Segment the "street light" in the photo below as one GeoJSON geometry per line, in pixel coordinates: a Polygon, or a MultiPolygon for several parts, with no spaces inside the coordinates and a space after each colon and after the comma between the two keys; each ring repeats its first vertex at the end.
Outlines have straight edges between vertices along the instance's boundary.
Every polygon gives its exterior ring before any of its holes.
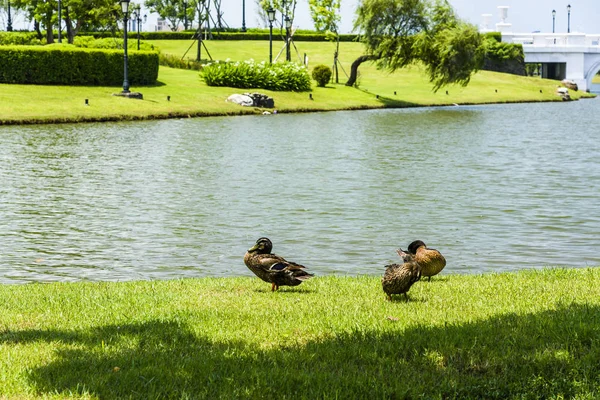
{"type": "Polygon", "coordinates": [[[269,63],[272,63],[272,37],[273,23],[275,19],[275,10],[270,6],[267,10],[267,16],[268,16],[270,32],[269,37],[269,63]]]}
{"type": "Polygon", "coordinates": [[[11,9],[10,0],[8,0],[7,3],[7,11],[8,15],[7,20],[7,31],[13,31],[12,25],[11,14],[11,9]]]}
{"type": "Polygon", "coordinates": [[[570,15],[571,11],[571,7],[570,3],[567,7],[568,17],[568,33],[570,33],[570,15]]]}
{"type": "MultiPolygon", "coordinates": [[[[137,29],[137,49],[139,52],[140,48],[140,26],[142,21],[141,14],[141,6],[138,4],[133,8],[132,19],[136,21],[137,29]]],[[[144,18],[144,22],[147,17],[145,14],[144,18]]]]}
{"type": "Polygon", "coordinates": [[[183,4],[184,6],[184,30],[187,30],[188,28],[187,11],[188,2],[184,0],[183,4]]]}
{"type": "Polygon", "coordinates": [[[286,15],[285,17],[286,37],[286,61],[291,61],[291,56],[289,43],[290,41],[290,29],[292,25],[290,18],[286,15]]]}
{"type": "Polygon", "coordinates": [[[245,15],[245,0],[242,0],[242,26],[241,30],[242,32],[246,32],[245,15]]]}
{"type": "Polygon", "coordinates": [[[129,87],[128,74],[128,57],[127,52],[128,54],[127,35],[127,25],[128,15],[130,0],[122,0],[120,2],[123,14],[124,39],[124,74],[123,89],[122,93],[130,93],[129,87]]]}
{"type": "Polygon", "coordinates": [[[552,13],[552,17],[553,21],[552,26],[552,33],[555,33],[555,20],[556,12],[553,8],[552,13]]]}
{"type": "Polygon", "coordinates": [[[62,20],[61,13],[61,0],[58,0],[57,5],[58,3],[58,42],[61,43],[62,43],[61,30],[61,18],[62,20]]]}

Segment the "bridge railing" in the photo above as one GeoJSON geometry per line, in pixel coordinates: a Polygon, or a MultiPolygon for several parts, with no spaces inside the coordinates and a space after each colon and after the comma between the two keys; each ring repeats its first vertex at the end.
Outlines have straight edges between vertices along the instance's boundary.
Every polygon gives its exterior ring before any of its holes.
{"type": "Polygon", "coordinates": [[[528,46],[532,46],[547,47],[551,46],[570,47],[593,47],[600,46],[600,34],[596,34],[592,35],[588,34],[572,33],[556,34],[558,33],[539,33],[502,33],[502,40],[505,42],[522,44],[528,46]]]}

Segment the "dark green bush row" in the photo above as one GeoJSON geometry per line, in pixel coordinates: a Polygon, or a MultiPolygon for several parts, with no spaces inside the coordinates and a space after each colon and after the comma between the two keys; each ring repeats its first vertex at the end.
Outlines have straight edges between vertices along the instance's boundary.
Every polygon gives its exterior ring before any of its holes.
{"type": "MultiPolygon", "coordinates": [[[[250,30],[247,32],[212,32],[212,36],[211,40],[269,40],[269,30],[250,30]]],[[[171,32],[167,31],[157,32],[140,32],[140,38],[143,40],[194,40],[195,35],[195,31],[190,30],[181,32],[171,32]]],[[[298,32],[292,37],[296,41],[326,41],[326,34],[316,33],[308,33],[298,32]]],[[[112,37],[115,35],[110,32],[87,32],[80,34],[99,38],[112,37]]],[[[344,34],[340,36],[340,41],[348,42],[359,40],[356,34],[344,34]]],[[[280,31],[273,29],[273,39],[280,37],[280,31]]],[[[130,40],[137,38],[137,33],[128,33],[130,40]]]]}
{"type": "MultiPolygon", "coordinates": [[[[0,46],[0,82],[5,83],[34,84],[96,85],[117,86],[123,84],[123,71],[124,63],[122,50],[81,49],[70,46],[58,45],[54,46],[0,46]]],[[[135,85],[152,84],[156,82],[158,75],[158,52],[135,52],[128,53],[128,76],[130,84],[135,85]]]]}

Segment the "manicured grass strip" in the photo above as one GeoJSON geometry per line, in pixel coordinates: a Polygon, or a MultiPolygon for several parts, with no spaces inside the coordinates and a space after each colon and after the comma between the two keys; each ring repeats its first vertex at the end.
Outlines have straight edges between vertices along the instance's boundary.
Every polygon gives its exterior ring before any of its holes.
{"type": "Polygon", "coordinates": [[[298,286],[271,293],[269,285],[255,278],[213,278],[167,281],[112,283],[78,283],[0,286],[0,395],[21,398],[47,397],[102,398],[466,398],[599,398],[600,388],[600,268],[579,269],[551,269],[513,273],[461,276],[443,276],[415,284],[409,293],[410,301],[385,302],[379,277],[317,277],[298,286]]]}

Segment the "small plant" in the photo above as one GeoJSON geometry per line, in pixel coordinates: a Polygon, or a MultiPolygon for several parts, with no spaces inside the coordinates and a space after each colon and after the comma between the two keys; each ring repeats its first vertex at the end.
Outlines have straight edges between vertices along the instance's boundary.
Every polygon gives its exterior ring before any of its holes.
{"type": "Polygon", "coordinates": [[[322,64],[315,66],[312,72],[312,78],[317,82],[317,86],[321,87],[325,87],[325,85],[330,81],[332,74],[332,70],[327,66],[322,64]]]}

